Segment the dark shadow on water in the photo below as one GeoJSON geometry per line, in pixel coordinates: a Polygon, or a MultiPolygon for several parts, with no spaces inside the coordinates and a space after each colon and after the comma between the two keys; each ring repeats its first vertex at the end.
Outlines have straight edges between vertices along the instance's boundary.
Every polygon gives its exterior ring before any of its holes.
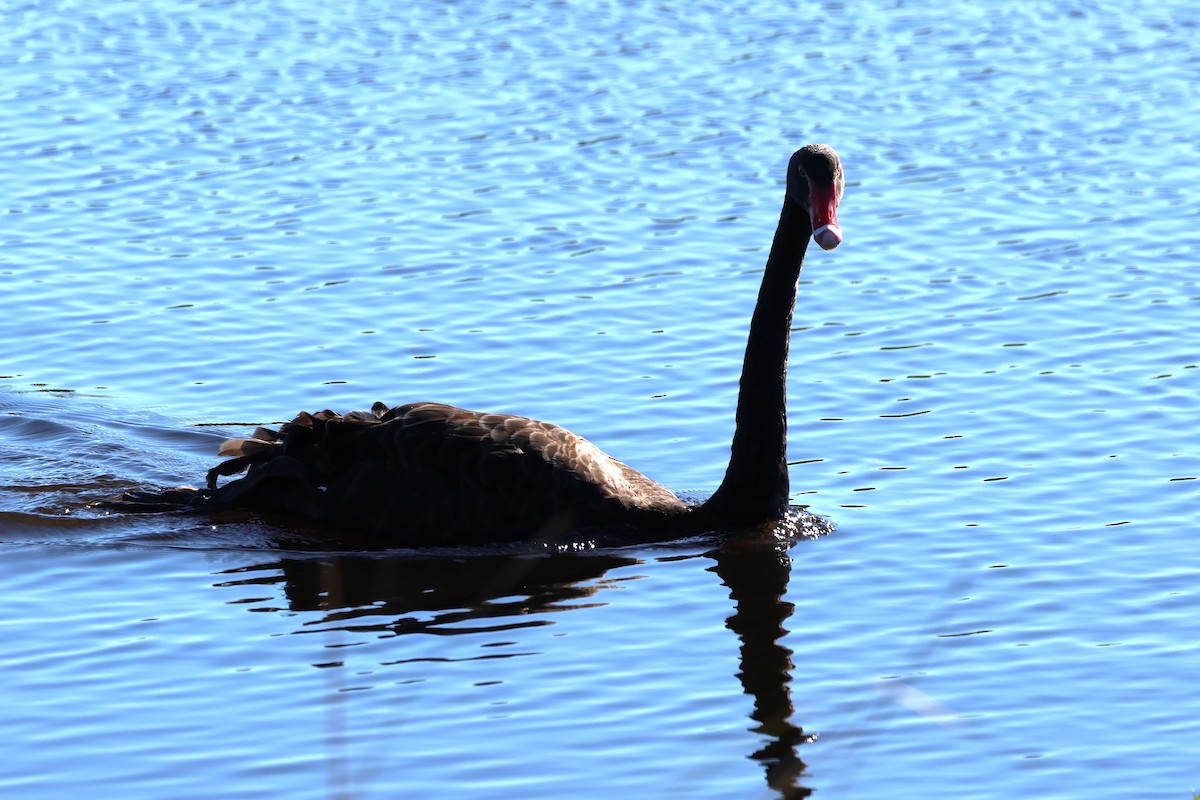
{"type": "Polygon", "coordinates": [[[790,575],[791,560],[786,551],[770,544],[750,541],[730,541],[721,548],[707,553],[716,563],[710,568],[730,591],[735,611],[726,621],[726,626],[737,635],[740,643],[739,678],[746,694],[753,698],[754,706],[751,716],[756,724],[750,729],[764,737],[763,746],[749,756],[764,765],[767,784],[787,799],[808,797],[813,791],[797,784],[806,766],[797,753],[798,746],[814,739],[793,721],[794,711],[791,699],[792,651],[780,642],[787,632],[785,624],[795,607],[784,599],[790,575]]]}
{"type": "Polygon", "coordinates": [[[322,612],[323,616],[309,625],[314,630],[344,629],[394,634],[421,633],[437,635],[458,635],[552,624],[537,614],[581,608],[603,587],[602,577],[611,569],[643,563],[627,556],[601,554],[573,555],[552,554],[511,556],[475,555],[437,558],[381,554],[326,554],[310,557],[300,556],[226,571],[227,575],[240,575],[217,586],[281,583],[290,611],[322,612]]]}
{"type": "MultiPolygon", "coordinates": [[[[227,570],[218,586],[228,587],[281,584],[289,612],[316,612],[321,616],[304,624],[298,633],[346,630],[389,636],[417,633],[448,636],[553,624],[546,614],[607,604],[596,595],[614,581],[635,579],[606,577],[611,570],[647,563],[625,551],[595,551],[584,553],[420,557],[404,554],[304,554],[227,570]]],[[[760,745],[746,755],[763,766],[767,785],[782,799],[803,798],[813,791],[798,784],[805,767],[797,749],[811,739],[793,720],[791,697],[791,651],[781,643],[793,605],[785,601],[792,560],[777,542],[727,541],[703,554],[714,563],[709,567],[728,589],[734,607],[725,625],[736,635],[740,651],[738,679],[754,703],[747,728],[760,738],[760,745]]]]}

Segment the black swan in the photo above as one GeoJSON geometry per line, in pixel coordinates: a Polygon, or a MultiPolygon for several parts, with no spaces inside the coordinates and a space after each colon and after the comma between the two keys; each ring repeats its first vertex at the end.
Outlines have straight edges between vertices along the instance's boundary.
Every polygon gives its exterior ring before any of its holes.
{"type": "Polygon", "coordinates": [[[370,412],[301,414],[277,431],[258,428],[252,438],[226,440],[218,454],[233,457],[208,472],[208,488],[126,493],[120,501],[106,505],[126,510],[180,508],[201,512],[237,508],[291,515],[391,545],[446,545],[552,540],[587,529],[620,530],[639,540],[664,539],[709,531],[747,529],[778,522],[786,518],[789,490],[786,456],[786,375],[791,321],[799,276],[810,236],[827,251],[842,242],[836,214],[845,185],[839,155],[828,145],[811,144],[794,153],[787,169],[785,198],[751,322],[740,385],[731,456],[723,482],[707,502],[689,507],[672,492],[562,427],[522,417],[471,411],[443,404],[423,402],[390,407],[377,402],[370,412]],[[249,470],[246,476],[218,486],[218,477],[249,470]]]}

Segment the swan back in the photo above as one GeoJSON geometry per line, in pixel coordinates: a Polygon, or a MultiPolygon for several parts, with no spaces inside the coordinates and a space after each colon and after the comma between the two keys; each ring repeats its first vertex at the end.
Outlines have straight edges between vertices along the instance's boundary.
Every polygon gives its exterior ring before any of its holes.
{"type": "Polygon", "coordinates": [[[396,542],[439,544],[551,539],[584,527],[652,523],[655,519],[685,512],[687,507],[676,495],[572,432],[556,425],[514,415],[476,412],[441,403],[419,402],[389,408],[378,402],[369,413],[303,412],[277,432],[261,429],[250,439],[228,440],[222,451],[235,457],[210,473],[210,485],[215,487],[217,476],[248,468],[250,475],[214,491],[214,502],[291,513],[396,542]]]}

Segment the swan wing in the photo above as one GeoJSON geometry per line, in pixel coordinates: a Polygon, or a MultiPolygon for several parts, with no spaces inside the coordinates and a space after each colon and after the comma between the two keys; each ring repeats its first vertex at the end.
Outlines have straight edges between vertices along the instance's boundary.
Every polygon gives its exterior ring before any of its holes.
{"type": "Polygon", "coordinates": [[[216,498],[229,504],[292,512],[401,543],[448,544],[551,538],[583,527],[624,524],[640,514],[678,513],[685,507],[673,493],[608,455],[587,440],[558,426],[519,416],[477,412],[439,403],[411,403],[390,408],[377,403],[370,413],[303,412],[281,429],[275,440],[256,431],[253,445],[225,446],[226,454],[239,456],[212,471],[218,475],[249,467],[250,474],[217,490],[216,498]]]}

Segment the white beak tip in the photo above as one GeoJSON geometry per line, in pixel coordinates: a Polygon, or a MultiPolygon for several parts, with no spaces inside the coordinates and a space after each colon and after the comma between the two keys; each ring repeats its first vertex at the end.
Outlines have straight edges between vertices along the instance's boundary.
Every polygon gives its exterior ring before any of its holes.
{"type": "Polygon", "coordinates": [[[822,249],[827,250],[833,250],[842,242],[842,236],[840,227],[834,224],[822,226],[813,232],[813,238],[822,249]]]}

